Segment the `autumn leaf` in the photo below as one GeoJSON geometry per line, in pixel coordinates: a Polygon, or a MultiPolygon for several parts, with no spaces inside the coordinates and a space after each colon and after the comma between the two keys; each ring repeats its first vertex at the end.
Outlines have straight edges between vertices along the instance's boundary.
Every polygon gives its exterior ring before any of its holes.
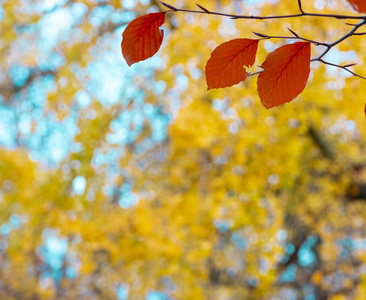
{"type": "Polygon", "coordinates": [[[259,40],[245,39],[236,39],[224,43],[218,46],[211,54],[211,56],[206,65],[206,78],[208,89],[229,87],[238,83],[246,79],[248,74],[242,66],[250,66],[254,64],[259,40]]]}
{"type": "Polygon", "coordinates": [[[285,45],[279,48],[268,55],[262,66],[264,71],[258,76],[258,93],[263,106],[264,106],[268,109],[290,101],[297,97],[305,88],[310,72],[310,56],[311,52],[310,43],[306,42],[297,42],[297,43],[285,45]]]}
{"type": "Polygon", "coordinates": [[[364,0],[348,0],[348,2],[352,5],[355,10],[361,13],[366,13],[366,1],[364,0]]]}
{"type": "Polygon", "coordinates": [[[164,32],[158,28],[165,22],[165,12],[160,13],[151,13],[133,20],[126,28],[122,35],[123,39],[121,45],[123,55],[129,67],[133,64],[151,57],[158,51],[162,43],[164,32]]]}

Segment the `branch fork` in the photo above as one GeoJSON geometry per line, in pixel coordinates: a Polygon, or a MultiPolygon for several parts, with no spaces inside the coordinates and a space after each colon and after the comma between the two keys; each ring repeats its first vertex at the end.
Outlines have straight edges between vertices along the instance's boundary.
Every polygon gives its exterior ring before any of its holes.
{"type": "MultiPolygon", "coordinates": [[[[337,40],[331,43],[326,43],[312,40],[301,37],[294,31],[289,28],[287,28],[292,34],[294,36],[272,36],[256,32],[252,33],[263,39],[282,39],[289,40],[294,39],[309,42],[317,46],[327,47],[320,56],[311,60],[311,62],[317,61],[327,65],[343,69],[355,76],[366,80],[366,77],[356,74],[348,68],[357,64],[353,63],[345,65],[340,65],[325,61],[323,58],[331,49],[345,40],[353,36],[361,36],[366,35],[366,32],[356,32],[358,29],[366,24],[366,16],[357,16],[347,15],[329,14],[307,13],[303,9],[301,0],[297,0],[300,13],[298,14],[294,14],[274,16],[247,16],[243,15],[227,14],[219,12],[210,11],[196,2],[196,6],[201,10],[195,10],[181,9],[161,1],[159,2],[171,11],[178,12],[184,12],[198,14],[207,14],[216,15],[224,17],[228,17],[231,19],[249,19],[256,20],[279,19],[303,17],[311,17],[328,18],[358,20],[360,21],[355,24],[349,23],[345,23],[346,25],[354,27],[349,32],[337,40]]],[[[264,71],[260,71],[253,73],[251,73],[247,76],[252,76],[260,73],[264,71]]]]}

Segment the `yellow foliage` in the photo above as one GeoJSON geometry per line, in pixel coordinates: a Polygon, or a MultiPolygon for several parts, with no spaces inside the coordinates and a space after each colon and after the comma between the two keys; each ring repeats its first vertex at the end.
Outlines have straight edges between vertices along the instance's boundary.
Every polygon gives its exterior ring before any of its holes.
{"type": "MultiPolygon", "coordinates": [[[[146,299],[150,293],[161,292],[171,299],[292,299],[293,292],[300,298],[323,295],[323,299],[364,299],[366,294],[364,228],[366,217],[364,188],[366,182],[364,141],[366,136],[364,109],[365,96],[364,81],[314,63],[306,90],[291,103],[269,110],[263,108],[257,95],[255,75],[235,87],[207,91],[204,69],[211,52],[220,43],[237,37],[254,38],[253,31],[276,35],[289,35],[288,27],[307,38],[330,42],[342,36],[350,29],[344,20],[303,17],[279,20],[233,20],[208,14],[168,13],[165,25],[165,43],[156,58],[149,61],[160,66],[152,70],[141,62],[128,70],[120,56],[120,40],[115,35],[134,16],[146,14],[149,8],[144,1],[133,1],[134,7],[126,10],[127,1],[112,0],[107,3],[96,1],[72,1],[45,12],[27,7],[24,1],[3,1],[4,16],[0,23],[0,117],[0,295],[0,299],[116,299],[119,287],[124,287],[129,299],[146,299]],[[42,73],[43,46],[38,45],[43,20],[53,16],[52,11],[72,11],[72,31],[56,37],[56,45],[48,45],[55,56],[47,59],[55,63],[46,75],[42,73]],[[15,86],[10,69],[18,64],[30,71],[22,86],[15,86]],[[70,129],[70,119],[77,128],[68,132],[72,146],[62,134],[47,143],[58,125],[62,127],[61,133],[70,129]],[[109,60],[117,46],[119,57],[100,72],[99,65],[109,60]],[[14,131],[14,145],[2,147],[3,139],[14,131]],[[1,123],[14,113],[14,126],[6,126],[1,123]],[[44,156],[52,154],[59,158],[48,165],[44,156]],[[69,149],[58,157],[57,143],[69,149]],[[167,123],[166,138],[157,138],[155,133],[166,134],[161,121],[167,123]],[[86,183],[80,191],[76,188],[77,178],[86,183]],[[28,131],[24,123],[33,112],[28,131]],[[116,89],[117,81],[124,82],[121,90],[116,89]],[[81,93],[87,103],[79,104],[81,93]],[[107,80],[107,86],[98,85],[107,80]]],[[[288,0],[252,5],[247,1],[226,1],[199,2],[208,9],[242,14],[279,15],[298,13],[297,1],[288,0]]],[[[359,66],[354,67],[357,73],[365,72],[365,37],[356,36],[340,44],[334,56],[350,64],[353,50],[359,66]]],[[[255,72],[271,50],[285,44],[280,38],[260,41],[256,63],[250,71],[255,72]]],[[[353,13],[340,1],[325,1],[322,13],[353,13]]],[[[319,12],[319,1],[303,1],[304,10],[319,12]]],[[[197,10],[193,1],[172,1],[168,4],[197,10]]],[[[313,47],[312,56],[320,52],[313,47]]]]}

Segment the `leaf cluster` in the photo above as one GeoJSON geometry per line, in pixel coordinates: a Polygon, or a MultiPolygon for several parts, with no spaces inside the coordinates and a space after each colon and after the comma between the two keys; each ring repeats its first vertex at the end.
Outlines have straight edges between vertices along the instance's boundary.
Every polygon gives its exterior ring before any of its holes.
{"type": "MultiPolygon", "coordinates": [[[[343,15],[321,14],[307,13],[303,11],[301,0],[298,0],[298,6],[301,13],[293,15],[273,16],[262,17],[258,16],[241,16],[212,12],[197,3],[200,11],[179,9],[169,4],[161,2],[164,7],[171,9],[167,12],[185,12],[211,14],[238,19],[244,18],[265,20],[272,19],[294,18],[308,16],[316,17],[361,20],[356,24],[347,24],[353,27],[351,31],[339,39],[331,43],[325,43],[300,37],[297,33],[289,29],[293,36],[289,37],[270,36],[265,34],[254,32],[254,34],[264,39],[278,38],[292,40],[302,40],[291,45],[286,45],[281,47],[269,54],[261,66],[262,70],[251,74],[246,72],[243,66],[249,67],[254,64],[259,40],[239,39],[228,41],[220,45],[212,52],[211,57],[207,62],[205,71],[208,90],[220,88],[230,87],[243,81],[250,75],[258,75],[258,92],[262,105],[268,109],[292,101],[305,89],[310,72],[310,62],[318,62],[343,69],[355,76],[365,79],[366,78],[348,69],[356,64],[339,65],[324,60],[323,57],[335,46],[352,36],[366,34],[355,31],[366,24],[366,17],[358,17],[343,15]],[[311,58],[311,45],[326,47],[324,51],[317,58],[311,58]]],[[[121,45],[123,55],[129,66],[133,64],[151,57],[159,50],[163,40],[163,31],[158,28],[164,23],[166,12],[159,13],[152,13],[134,20],[129,24],[123,34],[123,39],[121,45]]],[[[365,3],[361,0],[348,0],[354,9],[361,13],[366,13],[365,3]]]]}

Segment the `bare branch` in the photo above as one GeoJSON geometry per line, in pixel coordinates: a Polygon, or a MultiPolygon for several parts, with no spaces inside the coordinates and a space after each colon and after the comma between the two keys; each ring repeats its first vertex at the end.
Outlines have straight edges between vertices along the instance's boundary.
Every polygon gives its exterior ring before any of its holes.
{"type": "Polygon", "coordinates": [[[350,37],[355,34],[356,30],[362,26],[366,24],[366,18],[363,19],[363,20],[354,26],[354,28],[345,35],[336,41],[330,44],[328,44],[328,48],[318,57],[318,59],[322,59],[330,50],[333,47],[350,37]]]}
{"type": "Polygon", "coordinates": [[[321,59],[314,59],[311,61],[318,61],[324,64],[328,65],[342,69],[343,69],[348,72],[354,76],[358,77],[362,79],[366,80],[366,77],[364,77],[348,69],[349,65],[344,66],[328,62],[321,59]]]}
{"type": "Polygon", "coordinates": [[[289,31],[293,33],[295,35],[294,37],[280,36],[274,36],[266,35],[261,33],[253,32],[256,35],[263,38],[268,39],[296,39],[301,40],[315,44],[317,46],[323,46],[328,47],[328,44],[312,40],[300,37],[296,33],[289,29],[289,31]]]}
{"type": "MultiPolygon", "coordinates": [[[[317,46],[322,46],[326,47],[322,54],[316,58],[310,60],[311,62],[318,61],[324,64],[340,68],[359,78],[366,79],[366,77],[364,77],[355,73],[347,68],[354,66],[354,63],[348,64],[343,66],[323,60],[323,58],[332,48],[352,36],[361,36],[366,35],[366,32],[355,33],[358,29],[366,24],[366,16],[356,16],[332,14],[328,14],[308,13],[303,11],[301,0],[298,0],[298,6],[301,13],[300,14],[296,14],[273,16],[249,16],[239,15],[210,11],[197,3],[196,4],[200,10],[181,9],[160,1],[161,4],[175,12],[183,12],[201,14],[209,14],[216,15],[233,19],[249,19],[258,20],[279,19],[303,17],[305,16],[310,17],[345,19],[361,20],[358,24],[347,23],[345,24],[353,27],[349,32],[337,40],[331,43],[320,42],[301,37],[291,29],[287,28],[294,36],[272,36],[257,32],[253,32],[255,35],[264,39],[295,39],[309,42],[317,46]]],[[[263,70],[248,74],[248,76],[254,76],[264,71],[263,70]]]]}
{"type": "Polygon", "coordinates": [[[260,37],[268,39],[271,38],[269,36],[261,33],[253,32],[254,34],[260,37]]]}
{"type": "Polygon", "coordinates": [[[210,14],[210,11],[205,8],[202,6],[196,3],[195,3],[198,7],[208,14],[210,14]]]}
{"type": "Polygon", "coordinates": [[[159,1],[162,5],[176,12],[180,10],[175,7],[171,5],[161,1],[159,1]]]}
{"type": "Polygon", "coordinates": [[[205,13],[205,14],[209,13],[209,14],[232,18],[235,19],[254,19],[258,20],[279,19],[291,18],[304,17],[318,17],[325,18],[346,19],[361,20],[365,21],[366,17],[364,16],[345,15],[331,14],[326,14],[310,13],[302,12],[299,14],[294,14],[274,16],[249,16],[230,14],[223,13],[211,11],[207,12],[207,10],[197,4],[202,10],[195,10],[183,9],[177,8],[168,4],[164,2],[159,2],[164,6],[176,12],[185,12],[199,14],[205,13]]]}
{"type": "Polygon", "coordinates": [[[308,133],[323,155],[325,157],[333,161],[334,161],[335,157],[335,155],[332,148],[331,148],[326,140],[322,135],[314,126],[310,125],[308,129],[308,133]]]}
{"type": "Polygon", "coordinates": [[[357,63],[353,63],[349,64],[342,66],[345,68],[357,65],[357,63]]]}
{"type": "Polygon", "coordinates": [[[301,0],[298,0],[298,4],[300,12],[303,14],[304,14],[304,12],[302,8],[302,5],[301,0]]]}
{"type": "Polygon", "coordinates": [[[292,30],[290,28],[286,28],[296,37],[300,37],[296,34],[298,33],[296,33],[292,30]]]}
{"type": "MultiPolygon", "coordinates": [[[[366,78],[348,69],[348,68],[357,64],[353,63],[349,64],[343,66],[329,62],[323,60],[323,57],[334,47],[345,40],[352,36],[357,36],[366,35],[366,32],[356,33],[357,29],[366,24],[366,18],[353,27],[349,32],[337,40],[332,43],[325,43],[307,39],[299,36],[299,35],[289,28],[288,29],[295,37],[279,36],[272,36],[260,33],[254,32],[253,33],[258,36],[267,39],[297,39],[309,42],[317,46],[322,46],[326,47],[325,51],[318,57],[311,60],[311,62],[318,61],[324,64],[332,66],[343,69],[353,75],[362,79],[366,79],[366,78]]],[[[259,73],[253,73],[249,76],[254,75],[259,73]]]]}

